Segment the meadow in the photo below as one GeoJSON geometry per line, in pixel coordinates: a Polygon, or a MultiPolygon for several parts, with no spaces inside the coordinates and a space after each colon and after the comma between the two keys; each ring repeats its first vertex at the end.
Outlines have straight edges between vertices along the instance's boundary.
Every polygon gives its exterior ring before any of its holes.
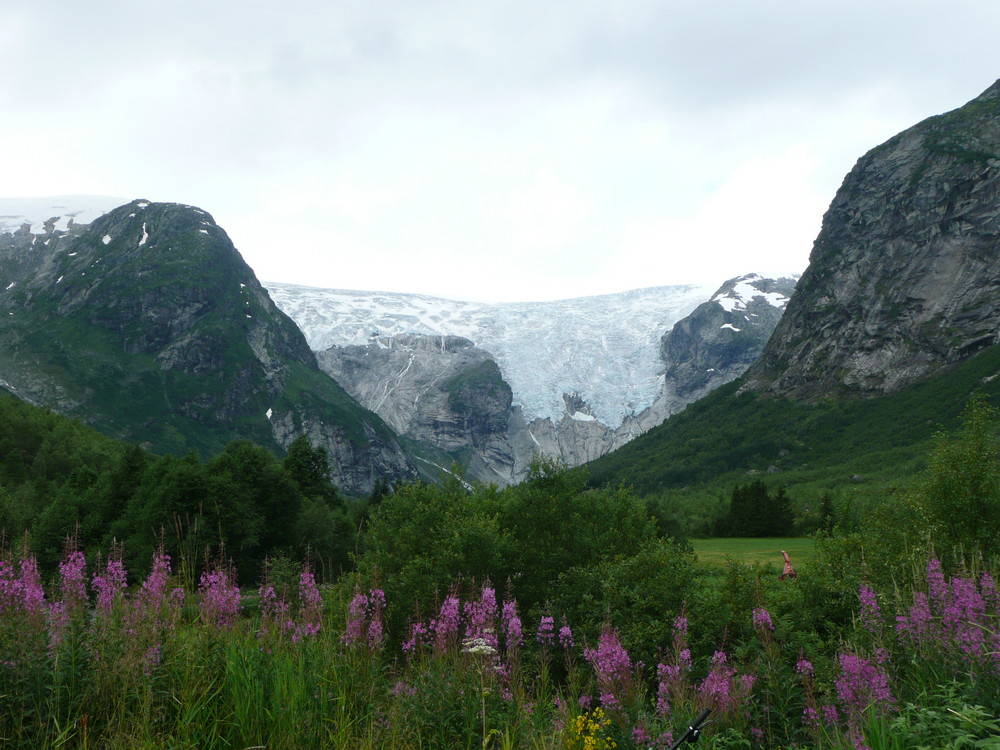
{"type": "MultiPolygon", "coordinates": [[[[528,480],[514,487],[466,486],[457,481],[399,484],[350,516],[310,468],[319,457],[308,445],[279,464],[247,446],[235,446],[204,468],[193,459],[150,463],[133,449],[110,475],[75,472],[55,510],[36,519],[22,541],[0,547],[0,746],[15,748],[205,749],[226,748],[531,748],[548,749],[669,748],[697,715],[711,710],[699,748],[1000,748],[1000,596],[997,586],[1000,533],[1000,462],[996,447],[997,414],[982,403],[971,408],[960,431],[940,438],[917,482],[884,497],[860,518],[834,512],[829,527],[808,537],[686,540],[671,538],[649,504],[624,486],[596,488],[554,465],[538,463],[528,480]],[[261,494],[251,476],[271,478],[266,499],[218,509],[206,524],[170,524],[180,532],[105,544],[98,520],[124,505],[136,519],[182,518],[158,502],[201,487],[221,503],[246,485],[261,494]],[[291,519],[261,558],[265,538],[246,535],[254,516],[236,510],[257,507],[263,524],[292,485],[299,487],[301,523],[330,536],[327,555],[299,558],[291,519]],[[85,533],[55,542],[56,520],[77,516],[85,533]],[[224,521],[244,531],[203,547],[224,521]],[[781,580],[781,549],[789,553],[799,575],[781,580]],[[131,477],[142,477],[143,492],[127,496],[131,477]]],[[[6,497],[11,511],[30,507],[19,491],[6,497]]]]}
{"type": "Polygon", "coordinates": [[[782,549],[788,553],[796,569],[807,566],[814,556],[814,541],[807,537],[790,537],[786,538],[768,537],[760,538],[727,538],[693,539],[689,540],[699,563],[717,566],[722,565],[731,560],[748,565],[761,565],[779,573],[783,566],[782,549]]]}
{"type": "Polygon", "coordinates": [[[948,577],[937,558],[930,559],[906,606],[890,609],[896,594],[863,584],[855,594],[853,627],[832,653],[802,637],[790,607],[805,591],[799,581],[781,582],[730,559],[727,568],[757,581],[757,604],[741,612],[748,638],[716,643],[704,654],[694,628],[705,616],[684,608],[666,623],[657,660],[645,664],[627,649],[614,613],[592,639],[554,613],[532,618],[488,584],[452,591],[427,618],[410,620],[401,641],[386,632],[386,592],[343,584],[320,587],[307,566],[291,585],[264,580],[256,591],[241,591],[224,565],[207,568],[194,591],[185,589],[166,554],[158,553],[145,580],[129,588],[120,558],[88,563],[79,550],[66,553],[57,577],[45,588],[31,554],[25,549],[0,563],[0,739],[7,748],[583,748],[668,748],[702,709],[713,711],[699,746],[710,748],[763,747],[839,748],[1000,747],[1000,658],[1000,596],[991,572],[948,577]]]}

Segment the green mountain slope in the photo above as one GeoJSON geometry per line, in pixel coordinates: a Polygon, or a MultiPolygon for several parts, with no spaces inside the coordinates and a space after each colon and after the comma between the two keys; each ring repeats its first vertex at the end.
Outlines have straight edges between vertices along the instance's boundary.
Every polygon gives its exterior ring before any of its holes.
{"type": "Polygon", "coordinates": [[[620,449],[587,465],[592,484],[623,483],[633,485],[638,493],[647,495],[678,488],[727,488],[757,472],[776,483],[792,487],[826,489],[858,484],[859,479],[881,487],[909,476],[920,467],[936,432],[953,429],[973,393],[984,393],[995,403],[1000,403],[1000,347],[994,346],[950,371],[891,394],[867,399],[833,400],[809,403],[742,390],[742,379],[721,388],[620,449]]]}
{"type": "Polygon", "coordinates": [[[233,439],[248,439],[279,452],[302,433],[331,454],[336,483],[349,491],[369,491],[379,477],[406,478],[414,473],[404,450],[382,420],[353,401],[336,382],[321,372],[298,327],[276,308],[223,230],[204,211],[188,206],[135,201],[102,216],[83,231],[50,232],[43,240],[26,232],[8,235],[0,246],[0,275],[10,279],[0,297],[0,371],[8,389],[25,399],[79,419],[114,437],[141,444],[154,452],[214,454],[233,439]]]}

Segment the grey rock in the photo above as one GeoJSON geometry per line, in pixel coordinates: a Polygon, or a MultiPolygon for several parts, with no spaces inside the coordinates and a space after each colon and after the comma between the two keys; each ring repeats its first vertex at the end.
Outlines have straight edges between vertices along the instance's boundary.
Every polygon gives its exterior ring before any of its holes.
{"type": "Polygon", "coordinates": [[[863,396],[893,392],[963,361],[1000,341],[1000,80],[981,95],[958,110],[927,119],[864,155],[848,174],[825,215],[807,269],[760,359],[747,373],[747,388],[809,400],[838,394],[863,396]]]}

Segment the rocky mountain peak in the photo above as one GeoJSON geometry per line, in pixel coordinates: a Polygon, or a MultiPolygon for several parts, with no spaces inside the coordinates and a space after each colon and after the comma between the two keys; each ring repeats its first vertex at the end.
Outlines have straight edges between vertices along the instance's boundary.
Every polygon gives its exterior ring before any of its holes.
{"type": "Polygon", "coordinates": [[[998,343],[1000,332],[1000,80],[975,99],[953,111],[929,118],[863,155],[845,179],[828,210],[810,256],[810,264],[760,360],[747,372],[748,387],[810,400],[834,393],[865,395],[894,391],[998,343]]]}

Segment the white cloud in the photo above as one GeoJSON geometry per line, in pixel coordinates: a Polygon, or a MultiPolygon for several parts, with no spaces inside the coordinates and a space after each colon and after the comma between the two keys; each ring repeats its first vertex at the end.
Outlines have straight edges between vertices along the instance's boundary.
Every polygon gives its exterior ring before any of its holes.
{"type": "Polygon", "coordinates": [[[262,278],[319,285],[416,291],[493,300],[553,297],[680,282],[804,263],[826,204],[857,157],[901,129],[927,116],[959,106],[992,83],[1000,5],[954,0],[946,13],[929,0],[819,4],[774,0],[748,4],[638,0],[619,3],[431,0],[425,3],[293,0],[143,3],[8,0],[0,11],[0,65],[9,72],[2,91],[0,195],[94,193],[190,202],[212,212],[262,278]]]}

